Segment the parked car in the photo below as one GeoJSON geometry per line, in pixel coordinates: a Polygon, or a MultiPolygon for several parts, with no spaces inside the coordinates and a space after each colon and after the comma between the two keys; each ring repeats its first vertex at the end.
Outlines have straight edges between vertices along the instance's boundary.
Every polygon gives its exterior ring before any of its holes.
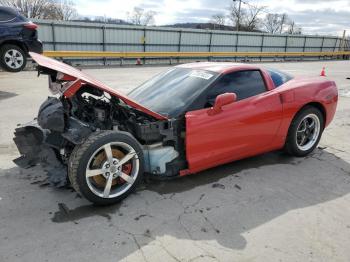
{"type": "Polygon", "coordinates": [[[74,189],[89,200],[97,204],[112,204],[126,197],[142,179],[144,174],[161,179],[172,178],[192,174],[218,165],[270,151],[282,149],[294,156],[301,157],[310,154],[317,145],[324,129],[332,120],[336,110],[338,95],[337,88],[334,82],[323,77],[294,77],[280,71],[252,65],[231,63],[191,63],[173,67],[147,81],[126,95],[120,93],[78,70],[70,66],[38,54],[31,53],[32,58],[38,63],[38,72],[49,76],[49,89],[57,97],[50,97],[40,107],[37,119],[16,129],[14,140],[22,156],[14,161],[20,167],[29,167],[39,163],[48,171],[50,182],[59,186],[67,184],[67,170],[70,182],[74,189]]]}
{"type": "Polygon", "coordinates": [[[25,67],[27,62],[28,52],[43,53],[42,41],[38,40],[37,25],[29,21],[16,10],[12,8],[0,6],[0,66],[5,70],[11,72],[19,72],[25,67]]]}

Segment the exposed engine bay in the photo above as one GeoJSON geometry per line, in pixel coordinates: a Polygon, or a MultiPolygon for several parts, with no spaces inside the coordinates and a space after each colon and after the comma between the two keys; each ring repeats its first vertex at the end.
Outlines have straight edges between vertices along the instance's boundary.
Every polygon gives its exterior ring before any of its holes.
{"type": "Polygon", "coordinates": [[[105,91],[92,86],[84,82],[73,95],[64,95],[65,91],[75,85],[75,80],[64,74],[38,66],[38,73],[48,75],[50,92],[59,96],[49,97],[40,107],[37,118],[33,121],[16,129],[14,140],[22,156],[13,161],[18,165],[25,168],[39,164],[47,171],[50,183],[58,187],[66,186],[69,182],[67,176],[67,166],[73,149],[84,143],[87,138],[95,132],[103,130],[110,130],[128,132],[141,144],[144,157],[144,173],[160,178],[167,178],[178,175],[179,171],[186,166],[184,147],[184,139],[180,137],[184,130],[184,120],[178,119],[159,120],[123,102],[123,100],[105,91]]]}

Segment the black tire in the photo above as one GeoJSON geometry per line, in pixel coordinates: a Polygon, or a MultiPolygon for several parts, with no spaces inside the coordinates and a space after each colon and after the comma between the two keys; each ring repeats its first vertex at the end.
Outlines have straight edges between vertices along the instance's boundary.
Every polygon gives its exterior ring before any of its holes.
{"type": "MultiPolygon", "coordinates": [[[[100,131],[91,134],[83,144],[76,146],[71,154],[68,165],[68,176],[73,188],[80,194],[93,203],[99,205],[109,205],[117,203],[127,197],[130,193],[134,191],[137,186],[143,179],[144,165],[144,161],[142,147],[134,137],[127,132],[115,131],[100,131]],[[87,182],[90,178],[86,178],[86,169],[89,164],[89,160],[96,152],[100,148],[109,143],[123,143],[128,145],[136,152],[135,161],[138,161],[138,168],[134,170],[138,170],[136,177],[128,190],[115,197],[107,198],[95,194],[91,188],[91,182],[87,182]]],[[[127,181],[123,182],[128,186],[127,181]]],[[[107,183],[107,178],[105,177],[107,183]]]]}
{"type": "Polygon", "coordinates": [[[4,44],[0,49],[0,66],[5,70],[9,72],[18,72],[22,71],[25,67],[27,62],[27,59],[26,54],[23,49],[16,45],[10,44],[4,44]],[[21,58],[23,61],[24,62],[20,65],[17,63],[12,64],[14,65],[13,67],[9,66],[6,62],[8,61],[6,57],[5,56],[9,51],[13,50],[17,52],[18,56],[21,56],[21,58]]]}
{"type": "Polygon", "coordinates": [[[320,110],[313,106],[306,106],[298,112],[292,121],[288,131],[288,133],[284,149],[289,154],[298,157],[302,157],[307,155],[315,149],[319,142],[323,132],[324,126],[324,116],[320,110]],[[310,148],[303,150],[298,146],[297,137],[297,131],[299,126],[305,117],[310,116],[310,115],[318,117],[319,123],[319,129],[318,136],[314,138],[313,142],[310,144],[310,148]]]}

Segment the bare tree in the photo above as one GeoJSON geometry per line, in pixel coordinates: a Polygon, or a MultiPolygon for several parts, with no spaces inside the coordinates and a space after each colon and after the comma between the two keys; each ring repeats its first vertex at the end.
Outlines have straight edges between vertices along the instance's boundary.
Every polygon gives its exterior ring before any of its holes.
{"type": "Polygon", "coordinates": [[[0,0],[0,4],[6,6],[12,7],[15,8],[21,12],[22,14],[28,18],[47,18],[46,16],[48,12],[46,11],[51,8],[49,7],[53,4],[51,2],[44,0],[0,0]]]}
{"type": "Polygon", "coordinates": [[[216,14],[214,14],[211,19],[211,22],[216,25],[222,26],[225,25],[226,21],[226,16],[224,14],[220,13],[216,14]]]}
{"type": "Polygon", "coordinates": [[[287,14],[285,13],[284,13],[280,15],[280,35],[283,31],[285,26],[290,20],[287,14]]]}
{"type": "Polygon", "coordinates": [[[143,18],[142,24],[145,25],[154,25],[155,21],[154,16],[155,18],[156,13],[155,11],[149,10],[144,13],[143,18]]]}
{"type": "Polygon", "coordinates": [[[55,7],[56,19],[61,20],[71,20],[75,18],[77,18],[78,15],[76,10],[75,5],[73,1],[64,1],[64,2],[61,0],[60,2],[56,2],[54,5],[55,7]]]}
{"type": "Polygon", "coordinates": [[[273,13],[268,13],[263,21],[263,24],[266,31],[273,34],[278,33],[283,33],[285,29],[285,27],[288,23],[290,20],[287,15],[288,14],[282,13],[284,14],[273,13]]]}
{"type": "Polygon", "coordinates": [[[248,9],[246,12],[245,16],[242,17],[243,26],[245,27],[247,31],[252,31],[257,30],[260,28],[261,24],[261,20],[259,17],[259,16],[266,8],[265,6],[249,5],[248,9]]]}
{"type": "Polygon", "coordinates": [[[128,13],[128,21],[133,24],[138,25],[149,25],[154,24],[154,17],[156,14],[157,13],[151,10],[145,11],[144,9],[137,7],[135,7],[131,13],[128,13]]]}
{"type": "Polygon", "coordinates": [[[281,27],[281,23],[280,18],[282,17],[278,14],[267,14],[263,22],[265,30],[269,33],[275,34],[276,33],[280,31],[281,27]]]}
{"type": "Polygon", "coordinates": [[[143,13],[143,9],[135,7],[131,13],[128,13],[128,19],[130,23],[137,25],[141,25],[141,18],[143,13]]]}
{"type": "Polygon", "coordinates": [[[74,14],[76,14],[76,10],[73,4],[74,3],[70,1],[46,0],[0,0],[0,4],[6,6],[12,7],[16,9],[26,17],[29,18],[47,19],[66,20],[73,18],[74,14]]]}
{"type": "Polygon", "coordinates": [[[235,1],[234,1],[229,8],[229,14],[228,16],[234,26],[235,24],[238,29],[240,25],[240,24],[242,20],[241,17],[245,15],[245,10],[239,8],[239,3],[238,3],[235,1]],[[236,25],[239,24],[238,26],[236,25]]]}
{"type": "Polygon", "coordinates": [[[287,14],[283,13],[284,14],[271,13],[273,14],[267,14],[264,20],[263,21],[264,27],[267,32],[274,34],[278,33],[283,34],[281,33],[296,34],[301,34],[302,29],[300,27],[296,26],[295,22],[289,18],[287,14]]]}
{"type": "Polygon", "coordinates": [[[264,6],[260,6],[246,3],[239,8],[239,3],[235,2],[231,4],[229,12],[229,18],[236,27],[236,28],[240,28],[246,31],[253,31],[258,30],[261,26],[261,21],[260,17],[261,13],[265,11],[266,7],[264,6]],[[239,23],[238,25],[237,27],[237,23],[239,23]]]}
{"type": "Polygon", "coordinates": [[[289,21],[287,31],[285,31],[289,34],[302,34],[302,28],[297,26],[294,21],[289,21]]]}

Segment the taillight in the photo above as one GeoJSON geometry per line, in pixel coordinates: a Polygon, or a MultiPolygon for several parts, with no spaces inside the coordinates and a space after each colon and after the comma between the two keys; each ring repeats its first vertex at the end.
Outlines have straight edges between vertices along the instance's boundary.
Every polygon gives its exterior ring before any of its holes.
{"type": "Polygon", "coordinates": [[[31,22],[27,22],[29,23],[24,24],[24,27],[27,29],[32,30],[36,30],[38,27],[39,26],[31,22]]]}

